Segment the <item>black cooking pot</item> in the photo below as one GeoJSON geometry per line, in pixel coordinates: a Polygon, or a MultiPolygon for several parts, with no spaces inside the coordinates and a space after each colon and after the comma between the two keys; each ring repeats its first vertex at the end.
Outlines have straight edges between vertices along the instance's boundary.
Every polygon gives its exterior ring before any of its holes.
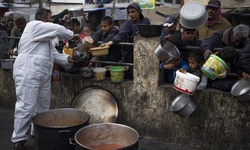
{"type": "Polygon", "coordinates": [[[111,123],[98,123],[100,124],[95,124],[87,126],[79,130],[75,135],[76,149],[79,150],[84,150],[103,149],[109,147],[109,149],[124,150],[138,150],[138,142],[140,137],[139,136],[138,132],[132,128],[121,124],[111,123]]]}
{"type": "Polygon", "coordinates": [[[55,109],[35,115],[32,119],[32,120],[34,124],[35,144],[36,150],[74,150],[75,146],[71,144],[70,144],[69,140],[74,137],[75,133],[80,129],[83,127],[87,126],[90,118],[88,114],[85,112],[80,110],[69,108],[64,108],[62,109],[55,109]]]}
{"type": "Polygon", "coordinates": [[[163,27],[163,25],[153,25],[143,24],[140,24],[136,25],[138,28],[140,35],[140,36],[147,37],[159,37],[161,35],[163,27]]]}

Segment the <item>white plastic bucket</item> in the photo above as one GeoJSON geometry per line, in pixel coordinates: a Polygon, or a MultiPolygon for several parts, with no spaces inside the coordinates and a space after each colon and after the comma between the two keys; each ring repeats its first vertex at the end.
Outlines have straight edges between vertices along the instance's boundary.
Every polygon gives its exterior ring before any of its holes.
{"type": "Polygon", "coordinates": [[[194,95],[193,94],[194,92],[198,83],[199,83],[200,79],[198,76],[192,74],[187,72],[186,74],[182,73],[181,72],[177,70],[176,73],[175,81],[174,82],[173,87],[177,90],[186,94],[194,95]]]}
{"type": "Polygon", "coordinates": [[[102,67],[95,67],[94,69],[93,67],[94,75],[95,80],[104,80],[105,78],[106,73],[106,69],[102,67]]]}

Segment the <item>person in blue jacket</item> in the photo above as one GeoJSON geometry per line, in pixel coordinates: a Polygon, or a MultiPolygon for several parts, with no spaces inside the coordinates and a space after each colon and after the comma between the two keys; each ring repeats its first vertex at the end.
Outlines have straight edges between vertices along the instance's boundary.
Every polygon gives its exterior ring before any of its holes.
{"type": "MultiPolygon", "coordinates": [[[[137,2],[133,2],[135,3],[131,3],[127,8],[127,11],[129,16],[131,19],[126,20],[123,26],[122,27],[121,31],[117,34],[109,41],[100,45],[103,47],[104,46],[109,46],[115,44],[119,44],[117,43],[121,42],[126,39],[129,39],[129,42],[132,43],[133,43],[134,35],[135,37],[138,33],[138,29],[136,25],[139,24],[150,24],[150,23],[149,19],[143,16],[142,11],[140,6],[137,2]]],[[[125,67],[125,71],[129,71],[129,70],[131,66],[123,66],[125,67]]],[[[132,57],[133,57],[133,55],[129,55],[132,57]]],[[[129,58],[132,59],[133,61],[133,58],[129,58]]]]}
{"type": "Polygon", "coordinates": [[[166,37],[167,35],[171,35],[172,33],[172,36],[175,32],[177,25],[177,18],[176,20],[175,16],[168,16],[166,19],[164,25],[163,23],[164,28],[160,36],[162,36],[166,37]]]}
{"type": "Polygon", "coordinates": [[[173,69],[174,67],[179,69],[183,69],[187,71],[187,72],[191,70],[190,69],[187,63],[187,61],[186,63],[183,59],[183,53],[184,52],[180,51],[180,56],[177,60],[170,62],[172,63],[167,63],[167,64],[163,62],[159,65],[160,69],[164,70],[168,70],[168,83],[172,83],[173,85],[175,78],[176,74],[176,70],[173,69]]]}

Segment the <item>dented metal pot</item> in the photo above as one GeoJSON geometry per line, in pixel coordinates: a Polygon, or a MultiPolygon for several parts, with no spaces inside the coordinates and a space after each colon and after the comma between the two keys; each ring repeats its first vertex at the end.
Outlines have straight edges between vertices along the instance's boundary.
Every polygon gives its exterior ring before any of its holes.
{"type": "Polygon", "coordinates": [[[155,49],[154,51],[156,55],[159,59],[161,62],[168,63],[179,58],[180,57],[180,53],[176,46],[170,42],[166,40],[162,40],[155,49]]]}

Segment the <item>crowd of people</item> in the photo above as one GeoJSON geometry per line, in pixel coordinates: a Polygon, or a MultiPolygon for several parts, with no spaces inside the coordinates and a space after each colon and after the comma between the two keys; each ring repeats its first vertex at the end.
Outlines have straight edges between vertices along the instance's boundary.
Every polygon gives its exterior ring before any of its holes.
{"type": "MultiPolygon", "coordinates": [[[[51,11],[47,9],[42,8],[37,11],[35,16],[36,20],[27,23],[24,17],[20,14],[15,17],[15,21],[16,27],[13,28],[10,36],[21,37],[19,41],[11,40],[6,55],[10,55],[12,48],[17,47],[18,56],[14,64],[13,75],[16,87],[17,100],[15,108],[15,117],[13,134],[11,139],[14,144],[16,150],[24,149],[24,144],[28,137],[28,133],[31,123],[31,118],[37,113],[43,112],[49,109],[51,94],[51,89],[50,81],[53,64],[54,62],[66,68],[79,68],[85,66],[92,66],[92,63],[78,63],[69,56],[58,52],[52,42],[54,38],[63,39],[63,48],[75,48],[80,39],[90,35],[94,42],[93,47],[102,46],[110,46],[108,55],[97,58],[93,57],[91,59],[98,59],[104,61],[111,61],[115,62],[122,61],[129,63],[133,63],[133,46],[121,46],[116,44],[120,42],[128,42],[132,43],[135,36],[139,35],[136,24],[150,24],[150,20],[143,16],[141,8],[137,2],[131,4],[126,8],[130,19],[126,20],[121,29],[115,27],[111,17],[106,16],[101,19],[100,29],[95,31],[93,24],[88,20],[82,27],[77,19],[69,19],[66,14],[61,21],[56,24],[53,19],[51,11]],[[103,41],[103,44],[98,45],[97,41],[103,41]],[[126,51],[126,55],[122,56],[122,51],[126,51]]],[[[223,91],[229,91],[231,87],[238,79],[238,77],[226,76],[226,72],[221,73],[217,79],[213,80],[210,79],[200,71],[197,72],[212,53],[213,48],[223,48],[223,50],[218,52],[218,56],[226,62],[230,67],[230,72],[237,73],[238,75],[247,79],[250,78],[250,43],[248,38],[249,34],[249,30],[248,26],[241,24],[234,27],[224,18],[221,15],[221,4],[219,0],[210,0],[206,8],[209,17],[206,23],[202,26],[196,29],[191,29],[182,27],[179,21],[179,13],[174,16],[168,16],[164,24],[164,28],[161,35],[167,40],[175,44],[180,51],[180,57],[169,63],[161,62],[159,67],[163,70],[168,70],[167,76],[167,82],[173,83],[175,78],[176,68],[183,73],[190,72],[200,77],[200,82],[195,90],[203,90],[208,86],[219,89],[223,91]],[[201,50],[183,50],[180,48],[187,46],[199,46],[201,50]]],[[[130,66],[124,66],[125,70],[125,77],[132,78],[132,70],[130,66]]],[[[107,68],[112,67],[102,63],[101,66],[107,68]]]]}
{"type": "Polygon", "coordinates": [[[240,78],[243,77],[246,79],[250,78],[250,52],[249,47],[250,43],[248,38],[249,34],[249,27],[246,25],[240,24],[232,28],[231,25],[226,19],[221,16],[221,2],[218,0],[210,0],[207,5],[206,9],[208,13],[208,19],[205,24],[200,27],[196,29],[189,29],[181,26],[179,22],[179,13],[174,16],[168,16],[164,24],[165,28],[163,33],[165,37],[165,39],[171,41],[180,51],[180,57],[174,61],[170,63],[166,63],[162,62],[159,67],[163,70],[168,70],[167,79],[167,83],[173,83],[175,78],[176,72],[173,68],[180,68],[179,71],[184,73],[186,72],[190,72],[199,76],[200,78],[200,82],[195,90],[203,90],[208,86],[212,88],[215,88],[220,90],[229,92],[234,83],[240,78]],[[220,51],[215,53],[229,66],[228,69],[223,72],[214,80],[210,79],[200,71],[200,70],[204,63],[209,57],[213,52],[211,51],[215,48],[224,48],[220,51]],[[199,46],[200,50],[185,49],[182,50],[181,48],[186,46],[199,46]],[[239,76],[227,76],[227,72],[235,73],[239,76]]]}

